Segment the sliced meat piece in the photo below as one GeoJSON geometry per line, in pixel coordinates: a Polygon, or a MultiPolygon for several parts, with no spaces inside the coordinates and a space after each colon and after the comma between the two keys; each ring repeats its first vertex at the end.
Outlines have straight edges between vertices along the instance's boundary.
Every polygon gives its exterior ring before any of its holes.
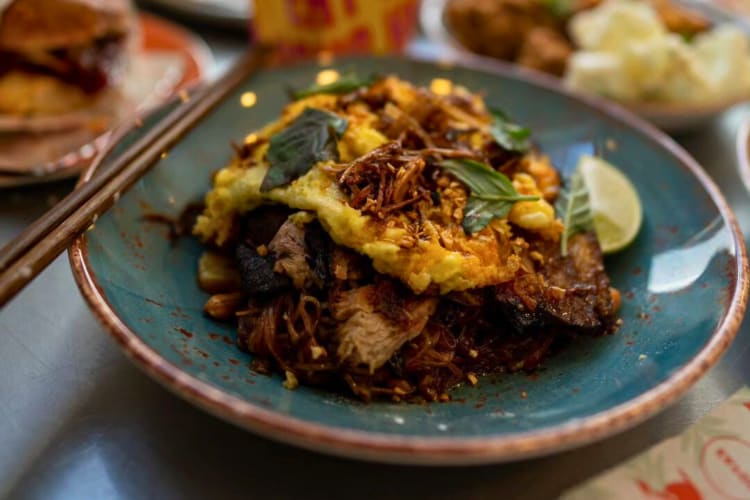
{"type": "Polygon", "coordinates": [[[339,293],[329,302],[333,316],[339,323],[337,334],[339,339],[338,356],[344,363],[355,366],[365,365],[371,373],[383,365],[402,347],[404,343],[420,334],[435,310],[438,300],[432,297],[418,297],[405,290],[402,286],[390,280],[383,280],[378,283],[339,293]]]}
{"type": "Polygon", "coordinates": [[[550,284],[573,292],[574,295],[585,296],[588,304],[604,326],[610,326],[615,322],[616,316],[610,288],[610,281],[605,271],[602,252],[595,235],[590,233],[582,233],[573,236],[568,243],[569,249],[569,258],[562,258],[556,251],[555,258],[549,260],[545,270],[545,274],[550,284]]]}
{"type": "Polygon", "coordinates": [[[289,207],[274,205],[264,205],[248,213],[240,223],[240,240],[245,242],[249,245],[255,247],[269,244],[289,216],[294,212],[289,207]]]}
{"type": "Polygon", "coordinates": [[[540,243],[539,250],[544,258],[544,264],[539,273],[522,275],[511,282],[496,286],[495,297],[500,307],[501,315],[520,333],[550,328],[556,328],[563,332],[580,333],[591,335],[608,333],[612,328],[616,318],[610,290],[610,282],[604,270],[603,257],[598,242],[593,234],[582,233],[573,236],[569,242],[569,257],[561,257],[556,245],[548,242],[540,243]]]}
{"type": "Polygon", "coordinates": [[[305,226],[292,220],[287,220],[280,228],[269,244],[268,249],[272,254],[275,261],[273,268],[275,272],[283,274],[290,278],[295,288],[301,290],[309,287],[313,280],[312,271],[307,261],[307,252],[305,242],[305,226]]]}
{"type": "Polygon", "coordinates": [[[291,287],[291,280],[285,275],[274,272],[275,259],[269,255],[262,256],[258,254],[257,249],[244,243],[240,243],[237,247],[236,252],[237,265],[240,276],[241,289],[249,296],[262,295],[269,295],[278,293],[291,287]]]}
{"type": "Polygon", "coordinates": [[[275,205],[260,206],[248,214],[240,222],[239,243],[236,248],[235,255],[240,276],[242,290],[249,296],[274,294],[291,287],[292,282],[287,276],[274,271],[276,259],[267,253],[267,247],[292,212],[289,208],[275,205]]]}
{"type": "Polygon", "coordinates": [[[292,281],[294,287],[300,290],[324,289],[330,279],[329,263],[331,259],[332,241],[317,221],[305,223],[289,219],[280,228],[267,247],[275,259],[274,270],[289,277],[292,281]]]}
{"type": "Polygon", "coordinates": [[[318,288],[323,289],[329,285],[332,278],[331,266],[334,243],[330,237],[317,220],[306,225],[305,238],[305,244],[307,248],[308,257],[308,261],[312,274],[312,281],[318,288]]]}
{"type": "Polygon", "coordinates": [[[323,289],[327,286],[331,275],[329,267],[333,243],[317,221],[306,222],[301,219],[289,218],[292,213],[287,207],[265,206],[254,211],[241,222],[240,242],[236,254],[244,291],[249,294],[270,294],[294,286],[297,290],[323,289]]]}

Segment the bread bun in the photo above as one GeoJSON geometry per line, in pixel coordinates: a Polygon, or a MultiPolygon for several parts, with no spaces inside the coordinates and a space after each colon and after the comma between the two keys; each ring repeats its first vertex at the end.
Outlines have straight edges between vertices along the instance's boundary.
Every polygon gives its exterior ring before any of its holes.
{"type": "Polygon", "coordinates": [[[122,36],[128,33],[131,22],[132,13],[129,0],[13,0],[0,19],[0,49],[25,53],[87,45],[94,40],[110,36],[122,36]]]}
{"type": "Polygon", "coordinates": [[[0,77],[0,133],[12,131],[27,130],[33,131],[58,130],[85,125],[93,121],[99,123],[111,123],[129,110],[129,104],[119,88],[111,87],[93,95],[84,93],[74,85],[68,84],[50,76],[29,74],[21,72],[12,72],[0,77]]]}
{"type": "Polygon", "coordinates": [[[0,17],[0,171],[28,174],[43,168],[58,168],[62,157],[76,156],[79,148],[90,143],[117,124],[132,107],[119,88],[129,54],[137,46],[136,19],[129,0],[12,0],[0,1],[7,5],[0,17]]]}
{"type": "Polygon", "coordinates": [[[19,71],[12,71],[0,77],[0,114],[8,114],[21,116],[40,115],[59,115],[91,106],[94,97],[85,93],[77,86],[68,84],[53,76],[27,73],[19,71]]]}
{"type": "Polygon", "coordinates": [[[23,124],[24,129],[60,129],[65,124],[79,126],[81,116],[101,115],[102,98],[110,98],[125,71],[129,54],[135,47],[135,17],[128,0],[11,0],[0,18],[0,117],[0,132],[12,129],[9,124],[23,124]]]}

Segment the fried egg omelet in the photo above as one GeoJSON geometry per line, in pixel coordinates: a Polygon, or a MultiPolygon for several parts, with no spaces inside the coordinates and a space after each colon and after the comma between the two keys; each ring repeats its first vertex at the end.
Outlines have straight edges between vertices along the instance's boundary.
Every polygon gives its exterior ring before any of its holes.
{"type": "MultiPolygon", "coordinates": [[[[467,236],[461,225],[467,196],[466,187],[446,173],[437,181],[442,190],[439,201],[416,222],[396,211],[383,218],[376,218],[350,206],[348,198],[329,172],[334,162],[321,162],[312,166],[309,172],[285,186],[261,193],[261,185],[269,167],[266,157],[269,138],[286,127],[307,108],[316,108],[334,113],[348,120],[348,127],[337,145],[341,164],[351,162],[391,140],[376,128],[378,117],[363,101],[345,107],[339,106],[339,96],[320,94],[293,102],[286,106],[279,120],[248,136],[246,143],[258,143],[249,160],[236,158],[214,176],[214,186],[205,199],[206,208],[195,224],[194,233],[205,242],[223,247],[231,243],[239,218],[262,204],[276,203],[314,214],[334,242],[369,257],[376,271],[398,278],[416,293],[434,290],[445,293],[489,286],[512,280],[520,270],[534,268],[527,244],[522,237],[514,234],[514,226],[552,240],[558,240],[563,228],[550,203],[559,188],[559,176],[547,159],[530,151],[520,161],[521,168],[511,178],[518,193],[540,196],[538,201],[522,201],[514,204],[507,218],[495,219],[481,231],[467,236]]],[[[386,94],[407,115],[426,91],[389,76],[379,82],[386,94]]],[[[458,127],[467,125],[461,121],[469,120],[475,130],[471,140],[478,144],[488,136],[489,123],[477,123],[476,118],[446,104],[458,127]]],[[[474,105],[484,109],[483,100],[453,85],[449,93],[471,98],[474,105]]]]}

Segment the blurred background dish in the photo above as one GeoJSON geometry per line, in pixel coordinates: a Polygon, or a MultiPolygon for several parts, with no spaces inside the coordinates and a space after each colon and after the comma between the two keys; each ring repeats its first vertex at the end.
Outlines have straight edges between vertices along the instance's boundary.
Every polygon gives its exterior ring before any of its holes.
{"type": "Polygon", "coordinates": [[[274,47],[273,64],[308,59],[326,60],[342,54],[381,54],[402,52],[413,38],[418,22],[419,0],[380,0],[376,2],[359,2],[355,0],[333,0],[322,2],[318,0],[290,2],[259,0],[254,3],[253,38],[257,43],[274,47]]]}
{"type": "Polygon", "coordinates": [[[5,4],[0,12],[0,171],[23,175],[37,171],[41,167],[52,169],[50,162],[94,139],[119,121],[130,105],[124,89],[128,74],[137,62],[135,48],[138,43],[138,25],[128,0],[115,0],[102,5],[79,0],[17,0],[5,4]]]}
{"type": "Polygon", "coordinates": [[[176,92],[199,82],[213,62],[211,52],[201,39],[184,29],[161,18],[141,13],[137,19],[137,40],[132,48],[127,67],[118,84],[117,93],[105,96],[116,104],[110,107],[115,115],[92,127],[89,120],[82,126],[76,121],[81,117],[90,120],[90,114],[72,113],[50,117],[38,117],[28,125],[22,122],[20,127],[11,128],[12,120],[8,114],[0,118],[0,188],[42,183],[75,176],[89,163],[107,142],[109,129],[122,117],[133,112],[141,113],[163,102],[176,92]]]}
{"type": "MultiPolygon", "coordinates": [[[[750,16],[750,3],[746,0],[713,0],[719,5],[733,12],[735,12],[745,16],[750,16]]],[[[702,0],[707,2],[712,0],[702,0]]]]}
{"type": "Polygon", "coordinates": [[[586,0],[424,0],[420,16],[422,27],[427,37],[455,54],[472,53],[504,60],[561,78],[569,88],[583,92],[593,93],[615,100],[668,131],[679,132],[698,127],[734,105],[750,98],[750,24],[745,20],[711,3],[697,0],[646,0],[637,2],[586,0]]]}
{"type": "Polygon", "coordinates": [[[740,176],[749,194],[750,192],[750,117],[746,117],[745,121],[742,124],[738,133],[736,146],[738,161],[738,168],[740,176]]]}
{"type": "Polygon", "coordinates": [[[253,2],[249,0],[144,0],[144,4],[152,5],[200,22],[239,29],[246,29],[253,14],[253,2]]]}

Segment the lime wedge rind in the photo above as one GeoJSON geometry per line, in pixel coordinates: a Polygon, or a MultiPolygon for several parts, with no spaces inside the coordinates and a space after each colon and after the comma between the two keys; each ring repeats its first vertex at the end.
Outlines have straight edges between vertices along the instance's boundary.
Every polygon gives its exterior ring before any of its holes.
{"type": "Polygon", "coordinates": [[[617,168],[605,160],[599,157],[584,155],[579,161],[578,168],[588,189],[594,225],[600,244],[604,253],[609,254],[622,250],[635,240],[642,224],[643,214],[641,202],[635,187],[629,179],[617,168]]]}

